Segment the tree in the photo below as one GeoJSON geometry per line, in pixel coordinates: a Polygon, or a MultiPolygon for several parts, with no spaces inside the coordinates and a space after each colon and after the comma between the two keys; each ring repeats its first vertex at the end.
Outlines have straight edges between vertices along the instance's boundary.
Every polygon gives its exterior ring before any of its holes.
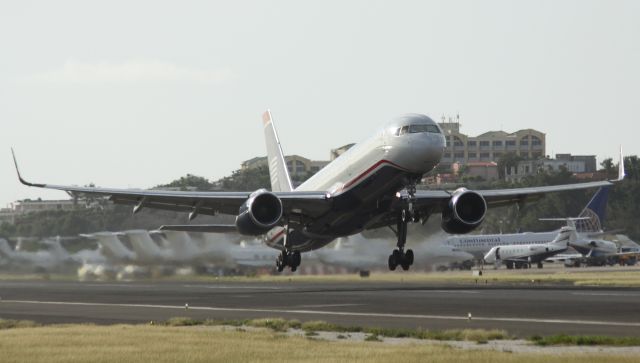
{"type": "Polygon", "coordinates": [[[614,165],[612,159],[613,158],[608,158],[604,160],[603,160],[600,165],[601,165],[604,171],[605,171],[606,179],[610,179],[613,177],[614,173],[613,174],[614,169],[614,165]]]}
{"type": "Polygon", "coordinates": [[[190,174],[186,174],[188,175],[182,177],[167,184],[162,185],[158,185],[157,188],[165,188],[169,187],[176,188],[180,188],[180,190],[186,190],[191,187],[195,187],[199,191],[209,191],[214,189],[214,185],[207,179],[203,177],[190,174]]]}
{"type": "Polygon", "coordinates": [[[524,160],[524,158],[512,152],[510,152],[503,155],[498,161],[498,173],[500,179],[505,179],[506,175],[506,169],[517,168],[519,162],[524,160]]]}

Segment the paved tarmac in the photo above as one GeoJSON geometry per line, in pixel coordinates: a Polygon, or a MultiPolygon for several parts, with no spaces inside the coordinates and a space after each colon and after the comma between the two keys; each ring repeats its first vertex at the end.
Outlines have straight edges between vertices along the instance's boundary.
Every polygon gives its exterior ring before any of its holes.
{"type": "Polygon", "coordinates": [[[423,328],[436,330],[461,328],[503,329],[522,338],[536,334],[601,334],[621,336],[640,336],[640,288],[590,288],[567,286],[458,286],[427,284],[362,282],[358,283],[281,283],[263,282],[253,283],[231,282],[207,283],[172,282],[132,282],[100,283],[24,281],[0,281],[0,319],[26,319],[44,323],[80,323],[91,322],[99,324],[156,322],[179,316],[201,319],[238,319],[268,317],[280,317],[305,321],[322,320],[341,324],[358,326],[423,328]]]}

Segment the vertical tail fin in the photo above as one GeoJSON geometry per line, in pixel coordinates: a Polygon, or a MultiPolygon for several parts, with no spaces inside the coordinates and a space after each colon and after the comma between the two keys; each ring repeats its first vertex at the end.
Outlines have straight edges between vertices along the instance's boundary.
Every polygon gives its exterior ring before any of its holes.
{"type": "Polygon", "coordinates": [[[606,214],[606,210],[610,186],[605,186],[600,188],[599,188],[585,208],[580,214],[579,217],[588,219],[582,220],[576,220],[575,226],[577,231],[582,233],[585,232],[597,232],[602,231],[602,225],[604,222],[606,214]]]}
{"type": "Polygon", "coordinates": [[[566,226],[562,227],[558,234],[551,243],[561,245],[565,247],[573,243],[577,240],[577,234],[575,228],[566,226]]]}
{"type": "Polygon", "coordinates": [[[275,192],[292,191],[293,189],[291,181],[280,143],[272,118],[270,110],[267,110],[262,117],[264,125],[265,138],[267,151],[267,158],[271,183],[271,189],[275,192]]]}
{"type": "Polygon", "coordinates": [[[624,164],[624,158],[622,150],[622,146],[620,146],[620,153],[619,158],[620,156],[618,171],[618,179],[615,181],[622,181],[625,177],[626,176],[624,164]]]}

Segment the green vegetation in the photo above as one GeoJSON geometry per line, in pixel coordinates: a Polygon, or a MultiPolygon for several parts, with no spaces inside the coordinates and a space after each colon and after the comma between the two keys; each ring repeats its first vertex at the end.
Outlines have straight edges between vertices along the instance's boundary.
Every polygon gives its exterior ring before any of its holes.
{"type": "Polygon", "coordinates": [[[534,336],[529,339],[537,345],[541,346],[562,345],[594,346],[640,346],[640,337],[621,337],[599,336],[583,336],[581,335],[575,336],[560,334],[561,335],[543,336],[534,336]]]}
{"type": "Polygon", "coordinates": [[[403,362],[468,363],[487,362],[543,362],[558,361],[572,363],[606,362],[611,361],[631,363],[637,361],[636,355],[593,354],[561,354],[540,353],[528,354],[475,350],[460,350],[443,345],[423,344],[376,344],[343,340],[334,342],[302,337],[291,337],[268,331],[243,331],[206,327],[179,327],[159,325],[116,325],[106,326],[84,325],[54,325],[44,327],[0,330],[0,360],[4,362],[160,362],[369,362],[375,363],[397,361],[400,357],[403,362]]]}
{"type": "Polygon", "coordinates": [[[320,321],[310,321],[302,323],[297,320],[289,320],[281,318],[270,318],[247,320],[198,320],[182,317],[168,319],[163,325],[172,326],[193,326],[197,325],[210,326],[232,326],[237,327],[244,326],[266,328],[276,332],[285,332],[291,329],[302,329],[309,336],[316,335],[318,331],[327,332],[350,333],[364,333],[374,337],[401,338],[411,338],[425,340],[483,341],[508,339],[510,337],[504,330],[460,329],[456,329],[440,331],[431,331],[422,329],[390,328],[347,326],[320,321]]]}

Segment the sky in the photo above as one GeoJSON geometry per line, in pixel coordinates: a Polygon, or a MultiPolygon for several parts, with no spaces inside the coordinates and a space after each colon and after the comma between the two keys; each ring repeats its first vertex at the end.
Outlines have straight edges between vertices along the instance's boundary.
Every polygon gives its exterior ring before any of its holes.
{"type": "Polygon", "coordinates": [[[331,148],[365,139],[392,118],[410,112],[427,114],[435,119],[459,114],[463,133],[474,136],[490,130],[514,131],[531,127],[547,134],[547,153],[597,154],[598,162],[609,156],[616,160],[620,144],[626,154],[640,154],[638,139],[640,104],[640,1],[373,1],[108,1],[0,1],[0,207],[22,198],[63,199],[67,194],[22,186],[16,179],[9,148],[15,148],[23,176],[32,181],[56,184],[148,188],[190,173],[216,180],[239,168],[242,161],[265,154],[261,113],[271,108],[285,154],[298,154],[312,159],[327,160],[331,148]]]}

